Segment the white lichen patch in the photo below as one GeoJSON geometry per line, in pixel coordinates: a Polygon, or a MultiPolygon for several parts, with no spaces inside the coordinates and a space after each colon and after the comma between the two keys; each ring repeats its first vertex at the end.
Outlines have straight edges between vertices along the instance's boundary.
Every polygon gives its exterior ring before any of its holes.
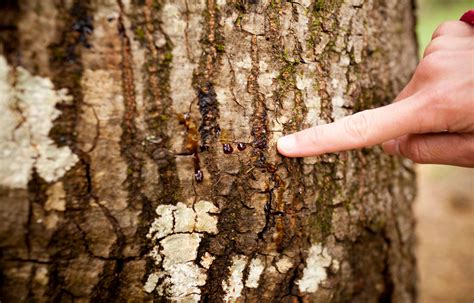
{"type": "Polygon", "coordinates": [[[159,205],[156,210],[156,212],[160,217],[155,218],[151,226],[147,235],[147,238],[153,238],[154,240],[158,240],[172,233],[173,229],[173,212],[177,207],[173,205],[159,205]]]}
{"type": "Polygon", "coordinates": [[[145,291],[149,293],[153,291],[155,289],[159,279],[160,279],[161,275],[157,273],[153,273],[149,275],[144,287],[145,291]]]}
{"type": "Polygon", "coordinates": [[[206,252],[201,259],[200,263],[204,268],[209,269],[211,265],[215,258],[215,257],[210,254],[211,253],[206,252]]]}
{"type": "Polygon", "coordinates": [[[53,140],[48,136],[54,121],[61,113],[55,106],[62,102],[70,102],[72,98],[66,95],[66,90],[55,90],[53,84],[49,79],[32,75],[23,67],[11,68],[4,57],[0,55],[0,109],[2,116],[0,123],[0,185],[15,188],[26,188],[33,169],[47,182],[52,182],[57,180],[78,161],[77,156],[73,154],[67,146],[60,147],[56,146],[53,140]]]}
{"type": "Polygon", "coordinates": [[[222,286],[225,293],[224,298],[224,302],[233,302],[240,297],[242,291],[244,287],[243,276],[243,272],[246,266],[247,262],[247,257],[242,255],[237,255],[232,258],[232,264],[229,270],[230,274],[227,281],[223,281],[222,286]]]}
{"type": "MultiPolygon", "coordinates": [[[[174,227],[174,231],[175,233],[180,232],[192,232],[194,228],[195,225],[196,215],[193,209],[189,208],[183,203],[179,202],[176,207],[174,214],[175,222],[174,227]]],[[[210,218],[213,219],[215,218],[210,218]]]]}
{"type": "Polygon", "coordinates": [[[209,214],[217,213],[218,209],[215,205],[209,202],[205,201],[199,201],[194,205],[194,209],[196,213],[196,218],[195,231],[200,232],[217,233],[217,218],[209,214]]]}
{"type": "Polygon", "coordinates": [[[199,266],[196,261],[199,246],[204,233],[214,234],[218,232],[216,215],[219,210],[213,203],[201,200],[190,207],[180,201],[175,205],[159,205],[155,211],[158,216],[151,225],[147,237],[153,242],[153,247],[149,255],[157,266],[161,266],[164,270],[150,274],[144,287],[145,291],[150,293],[156,290],[160,295],[165,296],[171,301],[188,302],[198,302],[200,298],[200,287],[206,283],[207,271],[215,258],[208,253],[204,253],[199,266]]]}
{"type": "Polygon", "coordinates": [[[287,256],[283,256],[275,264],[278,271],[278,272],[282,273],[286,273],[293,265],[293,264],[292,260],[288,257],[287,256]]]}
{"type": "Polygon", "coordinates": [[[245,286],[249,288],[257,288],[259,284],[260,277],[265,267],[261,259],[259,258],[256,258],[252,259],[249,265],[249,273],[247,279],[245,283],[245,286]]]}
{"type": "Polygon", "coordinates": [[[201,240],[200,236],[196,233],[186,233],[182,234],[174,234],[167,237],[163,239],[160,243],[162,247],[161,253],[164,257],[163,266],[165,267],[169,267],[176,264],[189,262],[195,260],[197,256],[197,251],[199,244],[201,240]]]}
{"type": "Polygon", "coordinates": [[[160,253],[160,247],[158,246],[154,246],[151,251],[150,251],[148,255],[153,259],[155,264],[158,265],[160,265],[162,261],[162,257],[160,253]]]}
{"type": "Polygon", "coordinates": [[[309,250],[307,259],[306,260],[306,266],[303,271],[303,277],[295,283],[298,285],[300,292],[313,293],[317,291],[320,283],[327,279],[327,268],[331,266],[332,260],[331,256],[328,254],[327,249],[322,247],[322,245],[318,243],[319,244],[313,244],[309,250]]]}
{"type": "Polygon", "coordinates": [[[206,271],[192,262],[175,264],[168,267],[164,267],[168,275],[164,274],[166,277],[160,285],[159,283],[158,292],[162,295],[166,295],[171,301],[186,302],[198,302],[200,297],[200,288],[198,287],[205,285],[207,276],[206,271]]]}

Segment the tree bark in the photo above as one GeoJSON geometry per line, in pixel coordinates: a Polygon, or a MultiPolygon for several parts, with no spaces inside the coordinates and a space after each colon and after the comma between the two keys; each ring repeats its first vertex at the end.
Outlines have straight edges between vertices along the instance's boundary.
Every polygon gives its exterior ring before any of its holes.
{"type": "Polygon", "coordinates": [[[0,3],[0,105],[1,109],[0,234],[1,302],[139,302],[143,301],[212,302],[414,302],[416,295],[416,277],[414,253],[414,223],[411,207],[414,195],[414,173],[410,162],[384,155],[379,147],[301,159],[283,158],[276,151],[275,144],[278,137],[310,126],[330,122],[355,112],[389,103],[408,80],[416,64],[417,47],[414,32],[414,10],[412,1],[334,0],[265,1],[253,0],[162,1],[156,0],[25,0],[0,3]]]}

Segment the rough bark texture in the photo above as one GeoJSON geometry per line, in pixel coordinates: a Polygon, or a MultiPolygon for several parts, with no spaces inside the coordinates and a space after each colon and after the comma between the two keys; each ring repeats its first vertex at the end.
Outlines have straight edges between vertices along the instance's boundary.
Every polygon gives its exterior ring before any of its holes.
{"type": "Polygon", "coordinates": [[[385,156],[378,147],[303,159],[287,159],[276,154],[275,141],[281,135],[313,125],[330,122],[357,111],[389,103],[407,81],[416,63],[413,8],[411,0],[317,0],[279,1],[245,0],[171,1],[143,0],[38,0],[6,1],[0,3],[0,104],[1,112],[0,227],[1,302],[118,302],[122,301],[237,302],[411,302],[415,301],[414,223],[411,208],[414,174],[410,162],[385,156]]]}

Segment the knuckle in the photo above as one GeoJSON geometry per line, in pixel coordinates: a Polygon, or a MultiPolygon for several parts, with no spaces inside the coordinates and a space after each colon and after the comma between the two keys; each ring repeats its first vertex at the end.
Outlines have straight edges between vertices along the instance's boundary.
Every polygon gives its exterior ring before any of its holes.
{"type": "Polygon", "coordinates": [[[438,37],[443,36],[452,32],[455,27],[456,29],[458,21],[445,21],[437,27],[437,28],[433,34],[432,39],[434,39],[438,37]]]}
{"type": "Polygon", "coordinates": [[[437,67],[440,59],[440,53],[438,52],[433,52],[425,57],[420,63],[422,68],[424,67],[426,69],[433,69],[437,67]]]}
{"type": "Polygon", "coordinates": [[[434,44],[429,44],[425,49],[425,50],[423,54],[423,58],[425,58],[436,51],[437,49],[434,44]]]}
{"type": "Polygon", "coordinates": [[[424,52],[424,57],[425,57],[436,52],[441,50],[444,49],[445,46],[447,42],[444,36],[440,36],[433,39],[426,48],[424,52]]]}
{"type": "Polygon", "coordinates": [[[344,119],[343,123],[345,132],[352,138],[357,141],[366,141],[369,128],[368,115],[366,111],[364,111],[345,118],[344,119]]]}
{"type": "Polygon", "coordinates": [[[427,54],[421,61],[419,65],[418,70],[417,72],[425,75],[429,77],[437,75],[437,71],[441,70],[441,65],[443,58],[444,55],[439,51],[434,51],[432,52],[427,54]]]}

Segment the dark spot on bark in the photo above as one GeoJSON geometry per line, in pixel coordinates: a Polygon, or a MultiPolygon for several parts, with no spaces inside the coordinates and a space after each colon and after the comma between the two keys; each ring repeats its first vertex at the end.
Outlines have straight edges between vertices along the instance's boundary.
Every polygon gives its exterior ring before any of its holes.
{"type": "Polygon", "coordinates": [[[233,152],[233,148],[231,144],[227,143],[224,143],[222,147],[223,147],[223,152],[226,154],[231,154],[233,152]]]}
{"type": "Polygon", "coordinates": [[[88,36],[92,33],[94,28],[93,25],[93,20],[91,16],[85,15],[79,10],[79,9],[73,8],[74,11],[76,9],[80,17],[73,24],[73,30],[79,33],[79,43],[80,43],[85,47],[90,49],[91,45],[88,41],[88,36]]]}
{"type": "Polygon", "coordinates": [[[199,127],[199,131],[201,136],[201,146],[207,146],[210,140],[220,134],[220,128],[218,125],[219,112],[218,108],[218,104],[215,91],[212,84],[208,82],[204,87],[199,88],[198,93],[198,98],[199,110],[201,114],[201,123],[199,127]]]}
{"type": "Polygon", "coordinates": [[[262,150],[257,150],[255,151],[254,151],[256,155],[256,159],[255,166],[259,167],[260,168],[266,168],[266,157],[263,152],[262,150]]]}
{"type": "Polygon", "coordinates": [[[237,145],[237,149],[240,151],[242,151],[246,149],[246,144],[242,142],[239,142],[237,145]]]}

